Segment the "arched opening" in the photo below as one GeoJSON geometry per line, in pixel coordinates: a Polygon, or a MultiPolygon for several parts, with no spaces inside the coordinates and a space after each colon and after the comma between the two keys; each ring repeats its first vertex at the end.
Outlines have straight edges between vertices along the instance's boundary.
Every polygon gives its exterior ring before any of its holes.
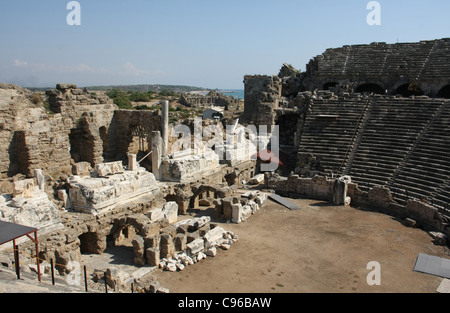
{"type": "Polygon", "coordinates": [[[276,122],[276,125],[279,125],[279,140],[280,140],[279,144],[285,146],[295,146],[296,144],[297,133],[299,129],[299,125],[300,117],[298,114],[285,114],[280,116],[276,122]]]}
{"type": "Polygon", "coordinates": [[[445,98],[450,99],[450,84],[445,86],[439,91],[438,96],[438,97],[443,98],[445,98]]]}
{"type": "Polygon", "coordinates": [[[99,128],[99,131],[100,137],[102,141],[103,145],[103,158],[106,159],[108,151],[108,139],[107,130],[105,126],[103,126],[99,128]]]}
{"type": "Polygon", "coordinates": [[[70,149],[71,158],[76,162],[74,163],[83,162],[88,162],[94,165],[94,148],[95,140],[89,129],[87,122],[81,121],[77,128],[72,129],[69,135],[70,149]]]}
{"type": "Polygon", "coordinates": [[[367,93],[382,94],[380,95],[385,94],[385,90],[380,86],[378,84],[368,83],[367,84],[363,84],[357,87],[355,90],[356,93],[367,93]]]}
{"type": "Polygon", "coordinates": [[[107,246],[106,241],[106,236],[102,236],[95,232],[88,232],[79,236],[80,244],[80,251],[81,253],[92,254],[102,254],[105,250],[107,246]]]}
{"type": "Polygon", "coordinates": [[[8,176],[11,177],[15,176],[17,174],[29,175],[31,173],[30,166],[30,155],[29,150],[26,144],[26,135],[24,131],[16,131],[13,135],[8,149],[9,159],[9,163],[8,176]]]}
{"type": "Polygon", "coordinates": [[[336,82],[329,82],[325,84],[324,83],[323,90],[328,90],[336,88],[338,85],[338,83],[336,82]]]}
{"type": "Polygon", "coordinates": [[[395,93],[398,94],[402,95],[404,97],[416,96],[420,96],[424,95],[424,92],[414,83],[408,83],[402,85],[397,88],[395,93]]]}

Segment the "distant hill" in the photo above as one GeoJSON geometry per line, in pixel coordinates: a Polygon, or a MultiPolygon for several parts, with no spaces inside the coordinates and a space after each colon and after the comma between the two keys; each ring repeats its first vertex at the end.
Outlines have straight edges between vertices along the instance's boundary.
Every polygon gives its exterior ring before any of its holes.
{"type": "MultiPolygon", "coordinates": [[[[113,89],[119,89],[126,92],[131,91],[140,91],[144,92],[151,91],[157,92],[164,91],[172,91],[176,93],[181,93],[195,91],[209,90],[206,88],[197,87],[193,86],[175,85],[146,84],[140,85],[120,85],[98,86],[89,86],[83,87],[77,86],[80,88],[87,88],[88,90],[107,91],[113,89]]],[[[28,87],[29,90],[34,91],[44,91],[52,88],[42,88],[28,87]]]]}

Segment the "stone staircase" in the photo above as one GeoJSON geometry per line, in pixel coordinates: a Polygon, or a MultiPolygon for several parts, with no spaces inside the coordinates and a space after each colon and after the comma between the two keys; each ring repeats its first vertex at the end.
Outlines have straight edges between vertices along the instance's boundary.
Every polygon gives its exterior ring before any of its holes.
{"type": "Polygon", "coordinates": [[[416,140],[439,107],[428,101],[422,102],[421,100],[400,98],[395,99],[393,98],[378,97],[372,107],[369,119],[365,128],[351,166],[351,170],[346,172],[352,177],[355,182],[359,183],[362,190],[367,191],[375,185],[387,185],[414,145],[416,140]]]}
{"type": "Polygon", "coordinates": [[[403,204],[409,197],[424,198],[433,198],[433,193],[444,184],[449,178],[448,174],[450,169],[449,142],[448,134],[450,113],[447,108],[448,104],[436,101],[433,101],[438,109],[435,115],[420,135],[410,153],[401,164],[401,166],[388,186],[394,194],[394,199],[403,204]]]}
{"type": "Polygon", "coordinates": [[[299,153],[309,153],[320,159],[320,171],[324,174],[350,175],[353,181],[357,183],[363,192],[377,185],[387,186],[391,191],[395,200],[402,205],[410,198],[423,199],[439,208],[446,215],[450,217],[450,101],[420,97],[403,98],[380,96],[361,98],[318,99],[314,100],[307,115],[300,143],[299,153]]]}
{"type": "Polygon", "coordinates": [[[348,157],[354,144],[365,109],[368,98],[359,95],[353,97],[334,99],[323,99],[315,100],[308,113],[305,122],[302,134],[299,150],[300,153],[310,153],[319,158],[321,167],[324,172],[338,173],[348,157]]]}

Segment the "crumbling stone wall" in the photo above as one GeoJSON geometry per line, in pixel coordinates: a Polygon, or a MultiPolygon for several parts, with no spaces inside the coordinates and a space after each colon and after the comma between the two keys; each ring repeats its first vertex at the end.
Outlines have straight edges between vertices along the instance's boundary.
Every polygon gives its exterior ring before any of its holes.
{"type": "Polygon", "coordinates": [[[41,103],[36,104],[30,101],[33,95],[30,91],[13,85],[0,84],[0,143],[4,148],[0,150],[0,177],[4,178],[22,174],[31,178],[33,169],[42,169],[48,174],[52,175],[57,172],[70,172],[70,160],[68,136],[71,122],[59,114],[47,114],[41,103]]]}
{"type": "Polygon", "coordinates": [[[279,107],[281,96],[282,87],[280,79],[278,76],[265,76],[258,75],[254,76],[244,76],[245,92],[245,97],[244,120],[251,124],[258,126],[261,125],[274,125],[274,109],[279,107]]]}
{"type": "Polygon", "coordinates": [[[302,79],[301,85],[306,90],[325,89],[332,88],[336,91],[346,92],[371,91],[392,94],[401,94],[407,97],[413,95],[426,95],[432,97],[438,97],[445,96],[443,90],[449,83],[450,72],[448,50],[450,46],[450,38],[409,43],[386,44],[382,42],[365,45],[348,45],[333,49],[328,49],[322,54],[313,58],[307,66],[307,71],[302,79]]]}
{"type": "Polygon", "coordinates": [[[126,160],[127,156],[127,153],[137,153],[140,148],[133,144],[139,138],[138,134],[135,130],[140,129],[139,135],[146,138],[147,144],[150,151],[152,146],[151,136],[152,132],[161,130],[161,116],[158,111],[147,111],[125,110],[117,110],[114,114],[114,120],[116,144],[116,149],[115,160],[126,160]]]}
{"type": "Polygon", "coordinates": [[[90,93],[86,90],[79,89],[75,84],[58,84],[55,89],[47,90],[48,101],[52,112],[61,114],[70,130],[68,137],[69,137],[70,148],[72,163],[87,161],[93,166],[113,157],[116,147],[116,134],[114,131],[114,112],[119,108],[107,96],[101,93],[90,93]]]}
{"type": "Polygon", "coordinates": [[[227,96],[223,94],[213,90],[206,95],[190,94],[185,94],[181,95],[179,102],[184,105],[189,107],[214,106],[222,106],[224,107],[233,106],[239,103],[240,101],[231,96],[227,96]]]}

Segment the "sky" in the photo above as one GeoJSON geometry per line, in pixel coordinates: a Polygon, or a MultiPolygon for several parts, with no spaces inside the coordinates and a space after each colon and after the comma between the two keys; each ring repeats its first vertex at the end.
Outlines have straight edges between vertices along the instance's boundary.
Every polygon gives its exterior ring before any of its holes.
{"type": "Polygon", "coordinates": [[[74,83],[81,87],[88,86],[151,84],[187,85],[213,89],[243,89],[243,76],[256,74],[267,75],[278,74],[283,63],[288,63],[303,71],[311,58],[321,54],[327,49],[352,44],[411,42],[450,37],[450,0],[378,0],[380,11],[368,6],[370,0],[197,0],[79,0],[80,11],[68,6],[69,0],[1,0],[0,5],[0,82],[12,83],[26,87],[54,87],[58,83],[74,83]],[[380,18],[380,25],[368,25],[367,16],[376,13],[380,18]],[[79,17],[80,25],[68,25],[68,15],[73,22],[79,17]]]}

